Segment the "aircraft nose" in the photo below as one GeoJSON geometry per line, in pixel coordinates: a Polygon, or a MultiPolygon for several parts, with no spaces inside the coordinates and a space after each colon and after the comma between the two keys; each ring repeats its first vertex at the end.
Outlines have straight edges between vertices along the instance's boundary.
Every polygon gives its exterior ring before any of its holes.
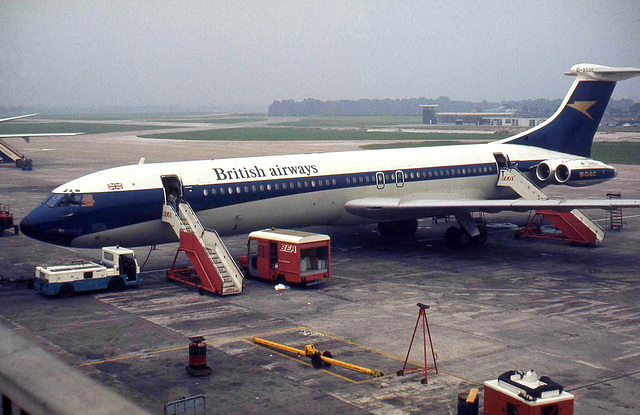
{"type": "Polygon", "coordinates": [[[60,227],[61,224],[56,216],[52,216],[48,210],[49,208],[45,206],[39,206],[29,213],[20,223],[20,229],[23,234],[27,236],[43,242],[52,243],[58,245],[69,246],[71,242],[76,235],[60,227]]]}
{"type": "Polygon", "coordinates": [[[34,235],[34,229],[31,225],[28,219],[25,216],[19,224],[20,230],[24,235],[37,239],[34,235]]]}

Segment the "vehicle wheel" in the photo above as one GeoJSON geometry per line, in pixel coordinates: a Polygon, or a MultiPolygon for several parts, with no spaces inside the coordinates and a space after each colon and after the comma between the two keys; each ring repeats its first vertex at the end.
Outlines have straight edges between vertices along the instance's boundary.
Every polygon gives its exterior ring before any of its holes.
{"type": "MultiPolygon", "coordinates": [[[[332,353],[329,351],[324,351],[322,354],[322,356],[333,359],[333,357],[332,353]]],[[[323,364],[326,366],[331,366],[331,363],[328,363],[323,361],[323,364]]]]}
{"type": "Polygon", "coordinates": [[[19,235],[19,226],[17,225],[12,226],[14,227],[14,231],[15,235],[19,235]]]}
{"type": "Polygon", "coordinates": [[[67,298],[73,296],[75,292],[75,290],[72,284],[70,283],[64,283],[60,288],[59,292],[59,296],[63,298],[67,298]]]}
{"type": "Polygon", "coordinates": [[[3,237],[5,232],[3,225],[0,222],[0,237],[3,237]]]}
{"type": "Polygon", "coordinates": [[[311,358],[312,364],[314,368],[319,369],[321,368],[323,363],[322,364],[321,354],[318,352],[315,353],[315,354],[311,356],[311,358]]]}
{"type": "Polygon", "coordinates": [[[276,280],[276,284],[281,284],[286,285],[286,279],[284,275],[281,274],[277,276],[276,280]]]}
{"type": "Polygon", "coordinates": [[[117,276],[115,276],[110,279],[108,286],[109,291],[114,292],[120,291],[124,288],[125,284],[121,277],[117,276]]]}

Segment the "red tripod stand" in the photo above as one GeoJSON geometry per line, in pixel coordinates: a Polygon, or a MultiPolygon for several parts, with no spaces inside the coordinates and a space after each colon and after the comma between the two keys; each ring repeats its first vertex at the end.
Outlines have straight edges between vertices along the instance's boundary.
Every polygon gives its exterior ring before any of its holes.
{"type": "Polygon", "coordinates": [[[403,368],[397,372],[397,376],[403,376],[407,372],[419,372],[424,370],[424,377],[421,381],[422,385],[427,383],[427,371],[435,369],[436,374],[438,373],[437,364],[437,355],[434,351],[428,322],[426,314],[426,310],[431,307],[418,302],[419,311],[418,316],[407,354],[404,363],[403,368]],[[418,367],[407,370],[406,369],[410,353],[419,323],[422,318],[422,320],[424,365],[423,367],[418,367]],[[428,333],[429,342],[434,365],[434,367],[428,367],[427,358],[427,354],[426,339],[428,333]]]}

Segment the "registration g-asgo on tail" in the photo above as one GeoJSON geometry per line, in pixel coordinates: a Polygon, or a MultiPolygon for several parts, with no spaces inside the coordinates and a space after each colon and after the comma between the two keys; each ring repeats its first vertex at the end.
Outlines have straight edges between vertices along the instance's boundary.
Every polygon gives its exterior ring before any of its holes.
{"type": "Polygon", "coordinates": [[[549,199],[538,189],[550,185],[582,186],[609,180],[617,174],[612,166],[590,158],[593,138],[617,82],[640,75],[640,69],[608,67],[590,64],[578,64],[568,73],[576,78],[559,108],[547,121],[529,130],[506,139],[486,144],[222,159],[132,165],[108,169],[84,176],[59,186],[21,222],[22,233],[45,242],[74,247],[100,247],[108,245],[141,246],[177,241],[176,233],[162,219],[165,204],[188,203],[205,227],[215,229],[221,235],[247,232],[266,227],[302,227],[314,225],[350,225],[377,222],[382,233],[415,233],[418,218],[454,214],[459,226],[447,231],[447,238],[459,244],[486,241],[486,231],[473,222],[471,213],[549,209],[564,212],[585,208],[640,207],[639,200],[579,200],[549,199]]]}

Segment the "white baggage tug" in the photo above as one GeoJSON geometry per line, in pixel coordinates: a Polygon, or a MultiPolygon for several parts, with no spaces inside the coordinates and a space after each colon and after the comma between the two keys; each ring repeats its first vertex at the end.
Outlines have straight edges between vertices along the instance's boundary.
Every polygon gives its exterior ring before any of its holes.
{"type": "Polygon", "coordinates": [[[108,289],[112,291],[120,291],[126,286],[137,286],[141,285],[140,269],[136,260],[134,250],[123,248],[116,246],[102,248],[102,259],[101,263],[79,261],[68,265],[40,266],[36,267],[35,291],[47,295],[59,295],[63,297],[69,297],[78,292],[108,289]]]}

